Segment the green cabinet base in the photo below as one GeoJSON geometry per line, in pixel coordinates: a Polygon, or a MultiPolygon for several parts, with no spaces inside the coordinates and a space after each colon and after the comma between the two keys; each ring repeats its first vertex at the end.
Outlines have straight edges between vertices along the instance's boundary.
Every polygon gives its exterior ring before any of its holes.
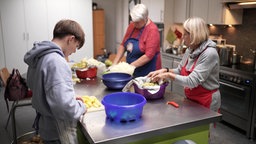
{"type": "Polygon", "coordinates": [[[153,137],[149,139],[145,139],[140,141],[129,143],[130,144],[167,144],[171,144],[179,140],[191,140],[198,144],[207,144],[209,139],[209,125],[204,125],[200,126],[188,129],[175,132],[166,134],[159,136],[153,137]]]}
{"type": "MultiPolygon", "coordinates": [[[[129,143],[130,144],[172,144],[177,141],[180,140],[191,140],[198,144],[207,144],[209,139],[209,125],[204,125],[200,126],[184,130],[181,130],[179,131],[166,134],[160,136],[152,137],[151,138],[138,141],[129,143]]],[[[88,140],[86,138],[79,127],[77,132],[79,144],[89,144],[88,140]]]]}

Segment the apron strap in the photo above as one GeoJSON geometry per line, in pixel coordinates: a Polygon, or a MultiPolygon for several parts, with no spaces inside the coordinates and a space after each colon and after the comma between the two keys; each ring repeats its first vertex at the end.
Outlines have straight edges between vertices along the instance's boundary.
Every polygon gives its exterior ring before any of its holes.
{"type": "Polygon", "coordinates": [[[39,112],[36,112],[36,118],[35,119],[32,127],[35,129],[36,133],[37,134],[38,134],[39,128],[39,122],[41,115],[39,112]]]}
{"type": "MultiPolygon", "coordinates": [[[[139,39],[145,27],[144,25],[143,28],[140,29],[140,32],[136,39],[139,39]]],[[[130,34],[128,39],[131,38],[132,35],[135,29],[135,27],[132,32],[130,34]]]]}
{"type": "MultiPolygon", "coordinates": [[[[197,61],[199,57],[208,47],[204,48],[204,49],[197,57],[193,65],[190,70],[191,71],[193,71],[194,67],[195,68],[197,61]]],[[[186,62],[184,66],[186,66],[188,62],[189,57],[188,57],[186,62]]]]}

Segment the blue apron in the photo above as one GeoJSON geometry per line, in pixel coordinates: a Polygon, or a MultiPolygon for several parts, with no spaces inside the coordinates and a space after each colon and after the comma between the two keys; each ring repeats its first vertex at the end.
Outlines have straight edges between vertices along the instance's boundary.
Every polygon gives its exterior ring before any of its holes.
{"type": "MultiPolygon", "coordinates": [[[[125,48],[127,52],[126,60],[129,64],[135,61],[143,55],[146,53],[141,52],[139,46],[139,39],[144,29],[144,26],[140,31],[139,36],[138,34],[137,38],[131,38],[132,35],[135,29],[133,29],[133,30],[126,42],[124,44],[125,48]]],[[[133,74],[134,77],[146,76],[149,72],[156,70],[156,65],[157,55],[160,53],[157,53],[149,62],[142,66],[136,68],[133,74]]]]}

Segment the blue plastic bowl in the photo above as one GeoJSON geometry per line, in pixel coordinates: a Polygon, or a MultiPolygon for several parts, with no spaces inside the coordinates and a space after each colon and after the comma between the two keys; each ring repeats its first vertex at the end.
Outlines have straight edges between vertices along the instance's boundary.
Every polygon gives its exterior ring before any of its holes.
{"type": "Polygon", "coordinates": [[[108,87],[110,89],[122,89],[132,78],[133,77],[129,74],[125,73],[107,73],[103,75],[102,78],[103,82],[107,88],[108,87]]]}
{"type": "Polygon", "coordinates": [[[103,98],[102,103],[105,107],[105,109],[106,117],[112,121],[121,122],[128,122],[137,120],[141,117],[144,105],[146,104],[146,100],[145,97],[139,94],[127,92],[116,92],[107,95],[103,98]]]}

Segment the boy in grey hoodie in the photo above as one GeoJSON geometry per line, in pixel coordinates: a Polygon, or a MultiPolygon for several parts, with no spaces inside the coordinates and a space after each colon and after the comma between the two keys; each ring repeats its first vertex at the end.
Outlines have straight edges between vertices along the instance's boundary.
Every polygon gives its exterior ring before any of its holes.
{"type": "Polygon", "coordinates": [[[66,143],[70,144],[77,143],[76,130],[77,123],[81,116],[86,112],[86,108],[82,101],[77,97],[75,95],[72,80],[72,72],[65,59],[67,57],[83,46],[85,39],[84,33],[81,27],[77,22],[70,20],[60,20],[55,26],[53,33],[53,37],[52,41],[46,41],[35,43],[33,48],[25,54],[24,61],[28,64],[27,79],[28,86],[33,91],[32,105],[40,116],[38,124],[39,128],[39,133],[44,141],[44,143],[66,143]]]}

